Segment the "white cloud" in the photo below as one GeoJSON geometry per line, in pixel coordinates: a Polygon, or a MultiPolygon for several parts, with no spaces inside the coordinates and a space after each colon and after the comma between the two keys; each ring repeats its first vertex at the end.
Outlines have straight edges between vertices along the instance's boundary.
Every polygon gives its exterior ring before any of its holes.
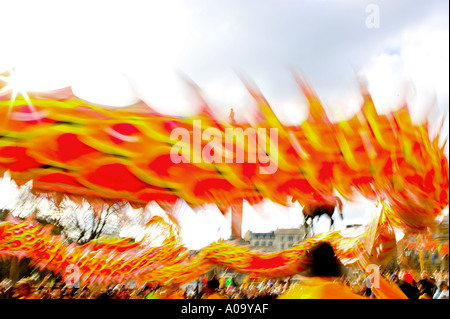
{"type": "Polygon", "coordinates": [[[222,215],[216,205],[206,205],[195,211],[190,208],[184,201],[179,201],[180,205],[176,213],[176,217],[181,225],[180,234],[186,246],[192,249],[198,249],[211,243],[219,239],[228,239],[231,234],[230,219],[222,215]]]}
{"type": "Polygon", "coordinates": [[[374,59],[373,63],[366,68],[366,74],[374,101],[377,108],[382,114],[399,107],[407,100],[414,121],[423,121],[428,108],[436,96],[438,103],[438,107],[442,110],[448,106],[449,62],[449,34],[448,30],[432,28],[421,26],[414,29],[410,29],[397,36],[395,53],[385,52],[381,53],[374,59]]]}

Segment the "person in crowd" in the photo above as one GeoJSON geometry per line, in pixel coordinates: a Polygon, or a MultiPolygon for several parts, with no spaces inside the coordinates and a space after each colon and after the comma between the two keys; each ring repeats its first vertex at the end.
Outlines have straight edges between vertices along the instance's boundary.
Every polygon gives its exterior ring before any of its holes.
{"type": "Polygon", "coordinates": [[[433,297],[434,296],[428,293],[426,288],[423,283],[424,282],[419,281],[417,284],[418,291],[419,291],[418,295],[418,299],[432,299],[433,297]]]}
{"type": "Polygon", "coordinates": [[[114,297],[114,293],[112,289],[110,288],[107,289],[99,294],[97,298],[98,299],[113,299],[114,297]]]}
{"type": "Polygon", "coordinates": [[[201,299],[225,299],[226,297],[221,294],[219,290],[220,284],[219,280],[217,279],[216,275],[213,275],[211,279],[207,281],[205,287],[202,291],[202,294],[201,299]]]}
{"type": "Polygon", "coordinates": [[[423,271],[421,274],[421,278],[418,282],[419,296],[420,299],[432,299],[433,296],[436,290],[436,286],[432,280],[430,275],[427,271],[423,271]]]}
{"type": "Polygon", "coordinates": [[[61,292],[61,298],[64,299],[73,299],[74,296],[76,291],[73,287],[70,287],[64,286],[61,292]]]}
{"type": "Polygon", "coordinates": [[[444,280],[439,280],[438,284],[437,285],[437,289],[433,297],[433,299],[449,299],[449,289],[448,282],[444,280]]]}
{"type": "Polygon", "coordinates": [[[17,282],[14,286],[12,296],[13,299],[38,299],[38,298],[34,293],[33,288],[30,282],[26,279],[22,279],[17,282]]]}
{"type": "Polygon", "coordinates": [[[120,291],[118,295],[118,299],[130,299],[130,293],[128,289],[122,288],[122,290],[120,291]]]}
{"type": "Polygon", "coordinates": [[[0,299],[6,299],[10,298],[12,288],[11,281],[7,279],[5,279],[1,282],[0,283],[0,299]]]}
{"type": "Polygon", "coordinates": [[[159,285],[154,286],[154,287],[148,285],[144,287],[142,294],[145,298],[146,299],[154,299],[156,291],[158,291],[160,287],[159,285]]]}
{"type": "Polygon", "coordinates": [[[280,296],[279,299],[356,299],[365,298],[354,293],[346,286],[339,282],[339,279],[346,271],[344,267],[339,261],[335,254],[334,250],[330,243],[324,241],[314,246],[309,253],[310,257],[310,268],[306,271],[302,272],[301,275],[306,276],[306,279],[295,285],[280,296]]]}
{"type": "Polygon", "coordinates": [[[142,299],[142,297],[141,297],[138,289],[133,289],[135,290],[132,290],[129,296],[129,299],[142,299]]]}
{"type": "Polygon", "coordinates": [[[183,291],[177,283],[173,282],[169,282],[168,284],[161,286],[161,287],[157,292],[156,290],[155,297],[158,299],[184,299],[185,295],[183,291]]]}
{"type": "Polygon", "coordinates": [[[403,272],[401,279],[398,283],[398,286],[408,298],[409,299],[417,299],[418,297],[419,291],[415,284],[412,274],[408,272],[403,272]]]}
{"type": "Polygon", "coordinates": [[[363,281],[365,289],[364,290],[363,296],[370,298],[375,298],[375,297],[372,291],[372,284],[371,280],[369,276],[366,276],[363,281]]]}
{"type": "Polygon", "coordinates": [[[398,284],[399,280],[398,270],[396,270],[389,278],[389,280],[391,283],[398,284]]]}
{"type": "Polygon", "coordinates": [[[91,293],[90,289],[86,286],[84,286],[81,290],[77,291],[77,297],[80,299],[90,299],[91,295],[91,293]]]}
{"type": "Polygon", "coordinates": [[[50,294],[50,290],[49,288],[44,286],[45,287],[40,287],[40,299],[49,299],[51,298],[50,294]]]}
{"type": "Polygon", "coordinates": [[[210,280],[207,281],[207,288],[215,291],[216,290],[220,287],[220,283],[216,276],[217,275],[213,275],[210,280]]]}

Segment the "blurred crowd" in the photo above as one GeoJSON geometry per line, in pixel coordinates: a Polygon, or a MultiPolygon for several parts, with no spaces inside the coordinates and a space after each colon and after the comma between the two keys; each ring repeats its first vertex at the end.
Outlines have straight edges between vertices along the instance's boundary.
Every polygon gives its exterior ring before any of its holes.
{"type": "Polygon", "coordinates": [[[275,298],[285,291],[289,286],[289,281],[273,280],[252,281],[247,284],[237,285],[235,281],[231,278],[222,277],[218,279],[214,276],[209,279],[205,276],[193,282],[180,286],[175,284],[159,285],[146,285],[141,288],[125,286],[126,285],[97,285],[97,284],[78,287],[61,282],[52,285],[38,284],[29,278],[24,278],[13,284],[8,280],[3,280],[0,284],[0,299],[252,299],[275,298]]]}
{"type": "Polygon", "coordinates": [[[392,273],[387,273],[386,276],[389,281],[394,284],[397,284],[409,299],[449,299],[449,275],[448,270],[442,271],[435,271],[431,273],[427,271],[423,271],[420,275],[411,271],[399,271],[392,273]]]}
{"type": "MultiPolygon", "coordinates": [[[[449,273],[448,268],[444,270],[436,270],[432,272],[424,271],[421,272],[409,270],[383,271],[379,274],[393,286],[397,286],[409,299],[449,299],[449,273]]],[[[370,298],[377,298],[372,290],[373,284],[368,276],[364,274],[352,280],[344,277],[343,283],[350,287],[354,293],[370,298]]]]}
{"type": "MultiPolygon", "coordinates": [[[[213,275],[209,278],[205,276],[194,281],[181,286],[175,284],[159,285],[146,285],[140,288],[123,285],[91,285],[79,287],[64,282],[50,283],[44,280],[39,283],[30,278],[24,278],[13,284],[10,280],[5,279],[0,284],[0,299],[275,299],[284,293],[296,280],[289,278],[275,280],[267,279],[259,280],[240,277],[240,280],[228,274],[220,276],[213,275]]],[[[420,273],[411,271],[398,270],[393,272],[384,271],[380,274],[393,285],[397,285],[409,299],[449,299],[449,275],[448,270],[430,272],[424,271],[420,273]]],[[[344,275],[333,279],[347,286],[356,294],[369,298],[376,298],[372,290],[372,283],[364,273],[357,275],[344,275]]]]}

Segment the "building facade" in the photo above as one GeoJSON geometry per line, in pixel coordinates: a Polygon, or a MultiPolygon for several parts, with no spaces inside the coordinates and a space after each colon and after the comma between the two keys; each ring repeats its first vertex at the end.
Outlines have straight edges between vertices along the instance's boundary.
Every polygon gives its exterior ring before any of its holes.
{"type": "Polygon", "coordinates": [[[292,228],[290,229],[277,229],[273,231],[265,233],[258,233],[249,231],[245,234],[244,239],[247,243],[251,245],[253,249],[258,249],[269,252],[278,251],[284,250],[295,246],[304,238],[305,232],[303,228],[292,228]]]}

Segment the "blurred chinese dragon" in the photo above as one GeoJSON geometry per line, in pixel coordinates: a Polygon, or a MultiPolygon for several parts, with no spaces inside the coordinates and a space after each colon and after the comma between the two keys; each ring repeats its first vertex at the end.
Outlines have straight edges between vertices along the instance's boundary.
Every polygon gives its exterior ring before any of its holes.
{"type": "MultiPolygon", "coordinates": [[[[5,76],[0,97],[0,174],[8,171],[18,186],[33,180],[33,192],[62,198],[66,196],[73,200],[87,199],[92,205],[125,201],[136,207],[142,207],[154,200],[169,213],[179,198],[192,207],[213,203],[224,213],[231,208],[233,233],[240,238],[243,199],[253,206],[266,198],[283,206],[297,200],[301,205],[334,203],[336,192],[349,201],[358,193],[378,203],[378,213],[373,221],[361,231],[332,231],[309,238],[293,248],[273,253],[263,253],[229,242],[212,243],[193,257],[181,243],[173,229],[162,246],[152,247],[127,241],[96,241],[81,245],[63,243],[63,238],[50,235],[48,229],[32,221],[8,221],[0,224],[0,256],[28,257],[35,264],[66,276],[67,265],[77,265],[85,282],[124,282],[130,279],[143,283],[150,281],[184,283],[197,278],[216,265],[240,272],[270,277],[290,276],[308,267],[308,251],[315,243],[326,240],[332,243],[340,260],[347,265],[357,263],[364,269],[370,263],[381,264],[396,251],[395,227],[409,234],[420,234],[433,230],[434,220],[449,203],[449,166],[443,146],[439,146],[439,134],[430,138],[428,123],[412,124],[407,104],[385,115],[378,114],[366,86],[361,81],[362,107],[352,118],[331,123],[318,97],[306,81],[295,75],[297,82],[309,105],[309,117],[297,126],[282,125],[267,101],[255,86],[245,83],[257,106],[257,120],[253,123],[233,123],[217,118],[194,85],[201,102],[201,111],[195,116],[187,118],[159,114],[143,102],[127,108],[116,109],[92,105],[74,96],[69,88],[47,93],[28,93],[25,97],[8,94],[5,76]],[[278,169],[272,174],[261,174],[260,163],[171,162],[170,152],[176,141],[170,139],[170,132],[176,128],[192,129],[195,120],[201,120],[202,127],[214,127],[224,134],[229,127],[278,129],[277,153],[266,156],[278,156],[278,169]]],[[[239,147],[248,152],[243,135],[230,151],[235,157],[239,147]]],[[[202,140],[202,149],[210,140],[202,140]]]]}

